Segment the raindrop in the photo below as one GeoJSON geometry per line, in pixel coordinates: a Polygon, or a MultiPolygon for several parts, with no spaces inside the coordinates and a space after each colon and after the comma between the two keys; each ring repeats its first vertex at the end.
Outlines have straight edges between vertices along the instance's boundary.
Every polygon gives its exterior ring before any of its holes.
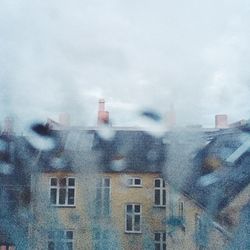
{"type": "Polygon", "coordinates": [[[5,141],[0,139],[0,151],[4,152],[7,148],[7,143],[5,141]]]}
{"type": "Polygon", "coordinates": [[[147,156],[147,160],[151,162],[153,162],[157,161],[158,157],[158,152],[156,150],[152,149],[148,151],[147,156]]]}
{"type": "Polygon", "coordinates": [[[50,136],[50,133],[48,127],[43,125],[40,123],[35,123],[28,129],[27,130],[27,135],[26,137],[30,144],[35,148],[39,150],[51,150],[55,147],[55,143],[54,138],[50,136]]]}
{"type": "Polygon", "coordinates": [[[9,175],[13,173],[14,168],[12,164],[8,164],[8,163],[1,162],[0,165],[0,174],[9,175]]]}
{"type": "Polygon", "coordinates": [[[103,125],[101,126],[99,127],[101,128],[98,128],[97,132],[100,137],[105,140],[112,140],[115,135],[115,131],[112,129],[113,128],[107,125],[103,125]]]}
{"type": "Polygon", "coordinates": [[[161,117],[157,112],[153,111],[145,111],[141,112],[137,120],[137,126],[138,126],[144,131],[152,136],[159,138],[164,136],[166,131],[166,127],[161,117]]]}
{"type": "Polygon", "coordinates": [[[114,159],[116,160],[112,160],[111,163],[110,168],[114,171],[121,171],[125,169],[126,167],[126,163],[124,159],[114,159]]]}
{"type": "Polygon", "coordinates": [[[59,157],[54,157],[51,161],[51,167],[58,169],[62,169],[66,167],[66,163],[64,159],[59,157]]]}
{"type": "Polygon", "coordinates": [[[217,182],[219,179],[218,177],[213,174],[215,173],[213,173],[203,176],[202,175],[198,181],[198,184],[201,186],[208,186],[217,182]]]}

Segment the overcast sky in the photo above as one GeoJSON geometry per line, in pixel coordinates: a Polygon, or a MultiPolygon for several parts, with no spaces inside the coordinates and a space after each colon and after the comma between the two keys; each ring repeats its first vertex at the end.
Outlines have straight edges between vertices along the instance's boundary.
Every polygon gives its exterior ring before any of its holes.
{"type": "Polygon", "coordinates": [[[172,0],[67,0],[0,0],[0,107],[1,121],[6,114],[14,115],[19,123],[29,119],[38,118],[45,119],[49,117],[57,119],[59,112],[70,112],[72,124],[81,124],[94,125],[96,121],[97,104],[98,98],[104,98],[114,124],[119,125],[133,125],[136,110],[149,107],[157,110],[164,115],[172,103],[175,107],[178,124],[202,124],[206,126],[214,126],[214,114],[227,113],[230,121],[250,118],[250,0],[236,0],[172,0]]]}

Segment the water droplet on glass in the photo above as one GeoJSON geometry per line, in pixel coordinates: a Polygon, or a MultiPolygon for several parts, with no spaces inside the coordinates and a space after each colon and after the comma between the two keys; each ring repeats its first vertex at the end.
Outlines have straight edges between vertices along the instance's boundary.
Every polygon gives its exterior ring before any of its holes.
{"type": "Polygon", "coordinates": [[[13,173],[14,168],[12,164],[9,164],[4,162],[0,162],[0,174],[9,175],[13,173]]]}
{"type": "Polygon", "coordinates": [[[99,127],[101,128],[98,128],[97,132],[100,137],[105,140],[112,140],[115,135],[115,131],[112,129],[113,128],[107,125],[103,125],[101,126],[99,127]]]}
{"type": "Polygon", "coordinates": [[[26,130],[26,138],[33,147],[39,150],[46,150],[48,151],[54,149],[55,145],[55,142],[53,137],[49,136],[50,135],[50,131],[49,133],[48,128],[40,123],[34,123],[31,127],[26,130]]]}
{"type": "Polygon", "coordinates": [[[66,167],[66,163],[64,159],[60,157],[54,157],[53,159],[52,157],[51,163],[51,167],[58,169],[62,169],[66,167]]]}
{"type": "Polygon", "coordinates": [[[110,168],[114,171],[121,171],[125,169],[126,167],[126,163],[124,159],[114,159],[116,160],[112,160],[111,163],[110,168]]]}
{"type": "Polygon", "coordinates": [[[206,186],[216,183],[219,179],[218,177],[213,174],[215,173],[213,173],[203,176],[202,175],[198,181],[198,184],[201,186],[206,186]]]}
{"type": "Polygon", "coordinates": [[[158,138],[163,137],[166,131],[166,127],[161,117],[157,112],[153,111],[145,111],[141,112],[137,120],[137,126],[150,135],[158,138]]]}

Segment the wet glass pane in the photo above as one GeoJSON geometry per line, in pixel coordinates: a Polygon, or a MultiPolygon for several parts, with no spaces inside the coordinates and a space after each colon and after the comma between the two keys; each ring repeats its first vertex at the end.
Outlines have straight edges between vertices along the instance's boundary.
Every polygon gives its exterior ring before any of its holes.
{"type": "Polygon", "coordinates": [[[132,213],[132,207],[134,206],[130,205],[127,205],[127,213],[132,213]]]}
{"type": "Polygon", "coordinates": [[[157,205],[160,205],[160,190],[155,190],[155,194],[154,199],[155,199],[154,203],[157,205]]]}
{"type": "Polygon", "coordinates": [[[105,188],[103,194],[103,198],[104,212],[103,210],[104,215],[109,215],[110,205],[110,193],[108,188],[105,188]]]}
{"type": "Polygon", "coordinates": [[[66,189],[64,189],[60,188],[59,191],[59,204],[65,204],[66,198],[66,189]]]}
{"type": "Polygon", "coordinates": [[[50,200],[51,204],[56,204],[57,196],[57,189],[51,189],[50,192],[50,200]]]}
{"type": "Polygon", "coordinates": [[[66,178],[61,178],[60,181],[59,185],[60,183],[60,186],[66,186],[66,178]]]}
{"type": "Polygon", "coordinates": [[[155,246],[155,250],[161,250],[160,245],[160,243],[156,243],[155,246]]]}
{"type": "Polygon", "coordinates": [[[66,238],[69,239],[73,239],[73,231],[67,231],[66,234],[66,238]]]}
{"type": "Polygon", "coordinates": [[[160,187],[160,180],[155,180],[155,187],[160,187]]]}
{"type": "Polygon", "coordinates": [[[55,250],[55,246],[54,242],[49,242],[48,245],[48,250],[55,250]]]}
{"type": "Polygon", "coordinates": [[[104,181],[104,187],[109,187],[110,185],[110,179],[109,178],[105,178],[104,181]]]}
{"type": "Polygon", "coordinates": [[[141,185],[141,179],[137,178],[135,180],[135,185],[141,185]]]}
{"type": "Polygon", "coordinates": [[[126,230],[128,231],[132,231],[132,215],[127,215],[126,218],[126,230]]]}
{"type": "Polygon", "coordinates": [[[138,213],[140,212],[140,205],[135,205],[135,212],[138,213]]]}
{"type": "Polygon", "coordinates": [[[163,205],[166,205],[166,190],[163,190],[163,198],[162,196],[163,200],[163,205]]]}
{"type": "Polygon", "coordinates": [[[51,178],[51,186],[57,186],[57,178],[51,178]]]}
{"type": "Polygon", "coordinates": [[[68,181],[68,185],[71,186],[75,186],[75,179],[73,178],[69,178],[68,181]]]}
{"type": "Polygon", "coordinates": [[[128,179],[127,182],[129,186],[132,186],[133,184],[133,179],[128,179]]]}
{"type": "Polygon", "coordinates": [[[68,189],[68,203],[69,205],[73,205],[74,204],[75,196],[75,189],[68,189]]]}
{"type": "Polygon", "coordinates": [[[135,215],[134,222],[135,223],[134,226],[134,230],[136,231],[140,231],[140,215],[135,215]]]}
{"type": "Polygon", "coordinates": [[[73,243],[71,242],[67,242],[66,245],[66,250],[73,250],[73,243]]]}
{"type": "Polygon", "coordinates": [[[160,233],[155,233],[155,241],[160,241],[160,233]]]}
{"type": "Polygon", "coordinates": [[[166,233],[163,233],[163,241],[166,241],[166,233]]]}
{"type": "Polygon", "coordinates": [[[50,239],[54,239],[55,236],[54,231],[49,231],[48,234],[48,238],[50,239]]]}

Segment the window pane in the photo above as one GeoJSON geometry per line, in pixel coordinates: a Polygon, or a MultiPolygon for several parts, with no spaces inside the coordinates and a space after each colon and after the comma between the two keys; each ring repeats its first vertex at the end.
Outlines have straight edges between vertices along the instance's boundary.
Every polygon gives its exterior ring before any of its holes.
{"type": "Polygon", "coordinates": [[[140,231],[140,215],[135,215],[135,219],[134,224],[135,222],[134,229],[136,231],[140,231]]]}
{"type": "Polygon", "coordinates": [[[160,190],[155,190],[155,203],[156,205],[160,205],[160,190]]]}
{"type": "Polygon", "coordinates": [[[66,250],[73,250],[73,243],[71,242],[67,242],[66,245],[66,250]]]}
{"type": "Polygon", "coordinates": [[[104,190],[103,203],[104,208],[103,208],[104,210],[103,211],[104,215],[109,215],[110,205],[110,197],[109,188],[105,188],[104,190]]]}
{"type": "Polygon", "coordinates": [[[73,231],[67,231],[66,234],[66,238],[69,239],[73,239],[73,231]]]}
{"type": "Polygon", "coordinates": [[[138,213],[140,212],[140,205],[135,205],[135,212],[138,213]]]}
{"type": "Polygon", "coordinates": [[[126,219],[126,230],[128,231],[132,231],[132,215],[127,214],[126,219]]]}
{"type": "Polygon", "coordinates": [[[73,178],[69,178],[68,181],[68,185],[71,186],[75,186],[75,179],[73,178]]]}
{"type": "Polygon", "coordinates": [[[55,250],[55,246],[54,242],[49,242],[48,245],[48,250],[55,250]]]}
{"type": "Polygon", "coordinates": [[[166,239],[166,233],[163,233],[163,240],[165,243],[166,239]]]}
{"type": "Polygon", "coordinates": [[[63,188],[59,189],[59,204],[65,204],[66,196],[66,189],[61,189],[63,188]]]}
{"type": "Polygon", "coordinates": [[[141,185],[141,179],[137,178],[135,180],[135,185],[141,185]]]}
{"type": "Polygon", "coordinates": [[[63,242],[58,241],[57,243],[56,241],[56,250],[63,250],[64,249],[64,245],[63,242]]]}
{"type": "Polygon", "coordinates": [[[66,178],[62,178],[61,180],[60,178],[60,186],[66,186],[66,178]]]}
{"type": "Polygon", "coordinates": [[[165,181],[163,179],[162,184],[163,182],[163,187],[165,187],[165,181]]]}
{"type": "Polygon", "coordinates": [[[51,178],[51,186],[57,186],[57,178],[51,178]]]}
{"type": "Polygon", "coordinates": [[[160,241],[160,233],[155,233],[155,241],[160,241]]]}
{"type": "Polygon", "coordinates": [[[160,180],[158,179],[156,180],[155,181],[155,187],[160,187],[160,180]]]}
{"type": "Polygon", "coordinates": [[[132,213],[132,205],[127,205],[127,213],[132,213]]]}
{"type": "Polygon", "coordinates": [[[163,198],[162,196],[163,200],[163,205],[166,205],[166,190],[163,190],[163,198]]]}
{"type": "Polygon", "coordinates": [[[68,189],[68,203],[69,205],[73,205],[74,203],[75,190],[73,189],[68,189]]]}
{"type": "Polygon", "coordinates": [[[56,199],[57,195],[57,189],[51,189],[50,192],[50,200],[51,204],[56,204],[56,201],[57,197],[56,199]]]}
{"type": "Polygon", "coordinates": [[[104,185],[105,187],[109,187],[110,185],[110,179],[109,178],[105,178],[104,181],[104,185]]]}
{"type": "Polygon", "coordinates": [[[163,246],[163,250],[166,250],[166,244],[164,242],[163,246]]]}
{"type": "Polygon", "coordinates": [[[50,239],[54,239],[55,235],[54,237],[54,231],[49,231],[48,234],[48,238],[50,239]]]}
{"type": "Polygon", "coordinates": [[[160,247],[160,243],[156,243],[155,246],[155,250],[161,250],[160,247]]]}
{"type": "Polygon", "coordinates": [[[128,179],[128,185],[131,186],[133,185],[133,179],[128,179]]]}

